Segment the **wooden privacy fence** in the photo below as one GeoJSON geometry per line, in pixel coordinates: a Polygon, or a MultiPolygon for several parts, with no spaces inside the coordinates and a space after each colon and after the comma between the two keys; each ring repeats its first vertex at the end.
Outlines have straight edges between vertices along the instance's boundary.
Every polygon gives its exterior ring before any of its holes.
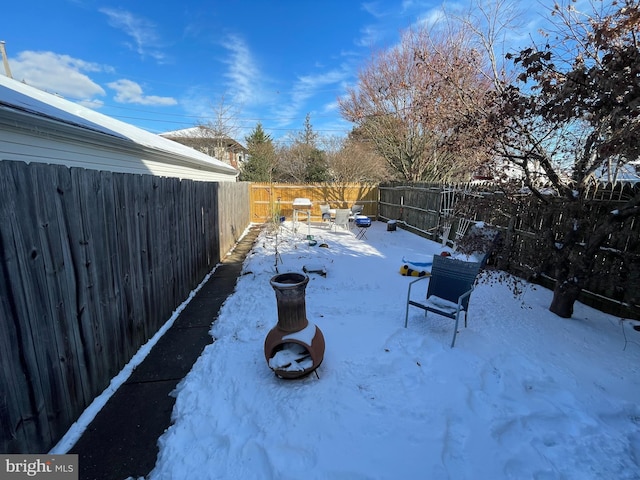
{"type": "MultiPolygon", "coordinates": [[[[552,232],[556,241],[562,242],[568,227],[573,225],[572,205],[561,199],[556,199],[544,207],[532,197],[521,199],[518,211],[511,215],[506,215],[500,206],[501,194],[495,195],[483,192],[483,200],[474,209],[478,219],[503,228],[505,244],[509,246],[499,267],[525,277],[539,270],[541,265],[550,255],[543,253],[549,249],[542,232],[552,232]]],[[[633,218],[629,218],[612,229],[605,242],[592,257],[593,266],[580,299],[581,302],[621,317],[640,318],[640,222],[633,218]]],[[[582,232],[595,231],[597,225],[613,211],[625,203],[623,191],[633,194],[633,186],[620,184],[615,186],[604,187],[591,193],[580,206],[582,222],[589,227],[583,227],[582,232]]],[[[538,281],[547,287],[554,288],[554,271],[543,270],[538,281]]],[[[578,246],[587,244],[586,235],[577,241],[578,246]]]]}
{"type": "MultiPolygon", "coordinates": [[[[540,264],[541,232],[554,231],[559,235],[558,226],[566,223],[566,209],[554,204],[546,208],[531,200],[528,206],[524,200],[516,213],[508,213],[506,209],[499,208],[497,196],[493,201],[489,198],[491,194],[478,187],[466,185],[414,184],[382,184],[380,188],[379,218],[383,220],[397,219],[402,227],[439,242],[443,224],[453,223],[451,236],[455,230],[457,220],[453,213],[456,203],[464,198],[471,199],[472,220],[485,222],[501,229],[509,254],[502,258],[501,268],[521,276],[528,276],[540,264]],[[474,195],[485,200],[474,205],[474,195]]],[[[637,318],[640,311],[640,293],[637,288],[628,287],[640,283],[640,222],[634,219],[628,219],[610,236],[606,245],[600,249],[595,259],[595,269],[580,299],[583,303],[619,316],[637,318]]],[[[629,195],[633,195],[634,187],[619,185],[600,189],[593,192],[583,208],[588,208],[585,218],[590,218],[592,225],[622,204],[629,195]]],[[[540,280],[547,286],[552,287],[552,272],[545,272],[540,280]]]]}
{"type": "Polygon", "coordinates": [[[438,228],[441,223],[441,218],[444,214],[444,197],[445,185],[432,183],[417,183],[412,185],[400,184],[383,184],[379,186],[379,217],[384,220],[397,220],[406,228],[428,238],[436,240],[438,233],[438,228]]]}
{"type": "Polygon", "coordinates": [[[267,183],[251,183],[251,216],[252,222],[261,223],[282,215],[291,221],[293,209],[292,205],[295,198],[309,198],[312,202],[311,221],[321,221],[320,204],[328,203],[331,208],[349,208],[356,203],[364,206],[363,214],[373,217],[377,217],[378,199],[378,185],[350,184],[314,184],[302,185],[267,183]]]}
{"type": "Polygon", "coordinates": [[[249,224],[249,191],[247,183],[216,183],[87,170],[53,165],[0,161],[0,253],[2,257],[0,276],[0,359],[3,365],[0,380],[0,451],[7,453],[47,452],[96,396],[101,393],[141,346],[154,334],[236,241],[249,224]]]}

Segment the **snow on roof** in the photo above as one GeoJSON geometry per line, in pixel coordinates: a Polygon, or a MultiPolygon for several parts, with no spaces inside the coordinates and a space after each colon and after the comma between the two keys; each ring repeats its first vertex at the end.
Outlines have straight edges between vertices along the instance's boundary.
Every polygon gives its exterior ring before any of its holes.
{"type": "Polygon", "coordinates": [[[49,93],[40,90],[0,74],[0,108],[5,109],[19,110],[24,112],[49,118],[64,123],[84,128],[127,141],[132,141],[138,145],[162,152],[176,155],[199,164],[207,164],[219,170],[226,170],[231,175],[237,174],[237,170],[224,162],[196,150],[98,112],[49,93]]]}
{"type": "Polygon", "coordinates": [[[622,183],[635,184],[640,183],[640,176],[638,173],[638,161],[632,161],[621,165],[613,164],[610,168],[606,168],[606,164],[595,172],[596,178],[602,182],[613,183],[622,183]]]}
{"type": "Polygon", "coordinates": [[[223,135],[217,135],[213,129],[203,125],[195,125],[197,126],[172,131],[164,132],[160,134],[162,137],[169,138],[201,139],[209,139],[227,140],[229,144],[236,145],[246,150],[246,147],[236,139],[223,135]]]}
{"type": "Polygon", "coordinates": [[[207,127],[200,125],[192,127],[160,133],[160,135],[164,137],[177,137],[175,136],[184,137],[199,137],[205,135],[209,135],[211,132],[207,127]]]}

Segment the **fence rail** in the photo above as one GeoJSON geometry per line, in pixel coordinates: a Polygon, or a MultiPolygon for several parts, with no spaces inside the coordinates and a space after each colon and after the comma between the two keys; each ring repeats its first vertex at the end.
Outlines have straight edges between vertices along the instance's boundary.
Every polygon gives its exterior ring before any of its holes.
{"type": "MultiPolygon", "coordinates": [[[[640,284],[640,223],[634,218],[620,224],[620,228],[609,237],[606,245],[601,248],[594,258],[595,268],[580,299],[584,303],[619,316],[633,318],[640,318],[640,295],[636,288],[628,286],[640,284]]],[[[481,195],[486,197],[487,193],[468,185],[454,185],[420,184],[416,185],[384,184],[380,186],[379,218],[386,220],[397,219],[404,228],[439,242],[443,223],[455,222],[450,206],[466,196],[481,195]]],[[[486,222],[503,230],[510,254],[502,260],[501,268],[521,276],[528,276],[537,265],[536,261],[541,246],[540,231],[556,230],[565,220],[566,210],[557,206],[546,209],[532,203],[529,207],[523,207],[515,214],[496,208],[496,203],[486,202],[484,207],[479,203],[473,210],[473,220],[486,222]]],[[[584,207],[589,210],[586,216],[594,226],[597,221],[635,194],[634,187],[619,185],[610,185],[594,191],[584,207]]],[[[545,286],[553,287],[552,272],[543,272],[539,279],[545,286]]]]}
{"type": "Polygon", "coordinates": [[[9,453],[47,452],[96,396],[101,393],[142,344],[150,338],[236,241],[249,224],[249,189],[246,183],[216,183],[97,171],[34,163],[0,161],[0,358],[3,370],[0,381],[0,451],[9,453]]]}

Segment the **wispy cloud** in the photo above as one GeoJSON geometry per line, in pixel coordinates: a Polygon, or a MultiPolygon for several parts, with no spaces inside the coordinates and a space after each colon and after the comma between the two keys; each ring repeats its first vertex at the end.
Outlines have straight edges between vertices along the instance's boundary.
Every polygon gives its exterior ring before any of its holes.
{"type": "Polygon", "coordinates": [[[258,67],[256,65],[250,50],[245,41],[241,38],[235,35],[231,35],[221,44],[230,54],[224,61],[228,68],[224,75],[228,80],[227,84],[229,92],[234,102],[241,105],[245,105],[255,103],[260,90],[259,81],[261,77],[258,67]]]}
{"type": "Polygon", "coordinates": [[[369,2],[363,2],[360,7],[366,12],[377,19],[383,18],[387,14],[382,9],[381,2],[377,1],[373,1],[369,2]]]}
{"type": "MultiPolygon", "coordinates": [[[[432,0],[403,0],[401,3],[401,11],[404,13],[412,11],[430,9],[434,8],[439,2],[435,2],[432,0]]],[[[447,2],[446,5],[454,5],[457,3],[454,1],[452,2],[447,2]]]]}
{"type": "Polygon", "coordinates": [[[385,19],[391,14],[388,6],[379,1],[361,2],[361,8],[373,18],[372,23],[365,25],[359,29],[360,37],[356,39],[354,43],[359,47],[371,48],[374,45],[385,35],[384,31],[385,27],[385,19]]]}
{"type": "Polygon", "coordinates": [[[166,57],[161,47],[160,35],[156,32],[156,25],[152,22],[144,18],[135,15],[127,10],[118,9],[103,8],[99,11],[108,17],[108,23],[113,27],[121,30],[126,34],[133,39],[133,44],[128,44],[129,47],[143,57],[149,56],[161,62],[166,57]]]}
{"type": "Polygon", "coordinates": [[[355,41],[356,46],[361,47],[370,48],[377,43],[382,35],[380,29],[377,27],[372,25],[368,25],[361,28],[360,31],[360,37],[357,39],[355,41]]]}
{"type": "Polygon", "coordinates": [[[342,84],[349,75],[347,71],[343,69],[335,69],[330,71],[313,75],[299,76],[292,89],[290,101],[288,105],[283,105],[279,110],[278,114],[282,120],[280,122],[281,126],[289,124],[291,119],[299,116],[303,113],[308,113],[303,111],[304,107],[309,99],[313,98],[318,93],[326,90],[330,85],[335,87],[331,89],[338,91],[338,86],[342,84]]]}
{"type": "Polygon", "coordinates": [[[108,83],[108,87],[116,91],[116,94],[114,98],[117,102],[123,103],[143,105],[168,106],[177,104],[177,101],[171,97],[164,97],[149,95],[145,95],[141,86],[137,83],[130,80],[121,79],[114,82],[108,83]]]}
{"type": "Polygon", "coordinates": [[[22,51],[11,62],[12,73],[15,78],[37,88],[76,100],[87,101],[96,96],[104,96],[106,93],[102,87],[96,83],[85,73],[108,72],[114,71],[111,67],[81,60],[65,55],[48,52],[22,51]]]}
{"type": "Polygon", "coordinates": [[[424,26],[428,28],[435,26],[446,20],[446,13],[440,8],[432,8],[425,11],[420,14],[416,25],[420,26],[424,26]]]}

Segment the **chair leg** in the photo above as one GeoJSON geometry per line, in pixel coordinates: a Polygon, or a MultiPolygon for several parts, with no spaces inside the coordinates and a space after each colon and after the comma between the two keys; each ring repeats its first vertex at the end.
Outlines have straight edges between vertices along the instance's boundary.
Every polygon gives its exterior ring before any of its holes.
{"type": "Polygon", "coordinates": [[[410,288],[408,289],[406,305],[405,320],[404,327],[407,328],[408,321],[409,303],[411,289],[410,288]]]}
{"type": "Polygon", "coordinates": [[[405,328],[407,328],[408,322],[408,316],[410,304],[409,303],[411,295],[411,291],[413,286],[413,282],[411,282],[407,290],[406,306],[405,317],[405,325],[404,323],[405,328]]]}
{"type": "Polygon", "coordinates": [[[452,341],[451,346],[452,349],[454,346],[457,334],[459,318],[459,311],[456,315],[455,322],[454,332],[452,341]]]}
{"type": "MultiPolygon", "coordinates": [[[[407,293],[406,303],[405,320],[405,325],[404,323],[405,328],[407,328],[408,320],[408,314],[410,305],[409,302],[411,296],[411,292],[413,285],[415,281],[410,283],[407,293]]],[[[425,318],[427,313],[425,309],[425,318]]]]}

